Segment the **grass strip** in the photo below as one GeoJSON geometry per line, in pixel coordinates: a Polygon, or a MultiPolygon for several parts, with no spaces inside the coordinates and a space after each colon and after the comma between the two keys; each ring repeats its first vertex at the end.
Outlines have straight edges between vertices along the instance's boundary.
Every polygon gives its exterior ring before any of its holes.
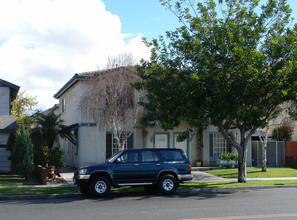
{"type": "MultiPolygon", "coordinates": [[[[262,172],[261,168],[247,168],[247,177],[250,178],[261,178],[280,177],[297,177],[297,169],[291,168],[269,168],[268,167],[267,172],[262,172]]],[[[211,174],[221,177],[226,178],[238,178],[238,170],[237,168],[235,169],[217,169],[206,171],[204,172],[211,174]]]]}
{"type": "Polygon", "coordinates": [[[18,185],[16,186],[25,185],[40,185],[40,181],[34,176],[30,177],[28,181],[24,181],[26,180],[18,175],[7,175],[1,174],[0,177],[0,186],[13,186],[18,185]]]}
{"type": "Polygon", "coordinates": [[[0,196],[19,195],[34,195],[53,194],[68,194],[74,192],[78,192],[80,188],[76,187],[57,187],[39,188],[21,188],[15,187],[17,188],[0,188],[0,196]]]}

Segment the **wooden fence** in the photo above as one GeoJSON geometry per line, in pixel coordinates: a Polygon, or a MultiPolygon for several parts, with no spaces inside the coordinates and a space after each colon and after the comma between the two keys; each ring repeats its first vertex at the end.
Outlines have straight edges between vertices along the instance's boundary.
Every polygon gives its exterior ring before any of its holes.
{"type": "Polygon", "coordinates": [[[287,141],[286,144],[286,166],[288,166],[292,167],[297,168],[297,141],[287,141]]]}

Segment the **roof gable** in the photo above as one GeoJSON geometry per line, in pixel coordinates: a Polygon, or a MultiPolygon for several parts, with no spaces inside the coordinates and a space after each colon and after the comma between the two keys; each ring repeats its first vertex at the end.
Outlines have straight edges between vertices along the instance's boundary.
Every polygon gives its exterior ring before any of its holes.
{"type": "Polygon", "coordinates": [[[127,66],[129,67],[119,67],[111,69],[101,70],[86,72],[81,73],[77,73],[60,89],[54,96],[54,98],[58,99],[59,98],[66,92],[75,84],[79,81],[84,80],[90,79],[91,77],[96,76],[104,77],[105,75],[119,73],[126,74],[130,77],[135,78],[139,78],[136,71],[135,67],[131,66],[127,66]]]}

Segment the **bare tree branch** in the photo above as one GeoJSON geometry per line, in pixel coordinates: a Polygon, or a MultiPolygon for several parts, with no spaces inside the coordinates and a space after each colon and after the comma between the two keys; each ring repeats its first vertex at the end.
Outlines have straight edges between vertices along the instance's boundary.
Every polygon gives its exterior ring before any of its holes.
{"type": "Polygon", "coordinates": [[[139,104],[140,99],[144,96],[142,91],[138,91],[131,86],[131,82],[138,80],[140,80],[134,67],[130,66],[115,67],[117,63],[124,64],[134,62],[128,57],[123,56],[118,60],[114,60],[110,58],[107,65],[109,68],[105,70],[94,72],[89,75],[88,84],[88,91],[81,99],[79,103],[80,108],[84,114],[90,117],[101,127],[105,127],[111,130],[117,145],[118,150],[123,150],[127,139],[132,135],[136,125],[143,116],[143,109],[139,104]]]}

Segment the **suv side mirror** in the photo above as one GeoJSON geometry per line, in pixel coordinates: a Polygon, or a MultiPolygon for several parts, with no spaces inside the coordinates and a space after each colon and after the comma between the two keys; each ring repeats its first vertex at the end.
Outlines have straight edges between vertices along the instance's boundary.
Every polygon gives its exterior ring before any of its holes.
{"type": "Polygon", "coordinates": [[[118,164],[122,162],[121,158],[119,156],[116,160],[116,164],[117,162],[118,164]]]}

